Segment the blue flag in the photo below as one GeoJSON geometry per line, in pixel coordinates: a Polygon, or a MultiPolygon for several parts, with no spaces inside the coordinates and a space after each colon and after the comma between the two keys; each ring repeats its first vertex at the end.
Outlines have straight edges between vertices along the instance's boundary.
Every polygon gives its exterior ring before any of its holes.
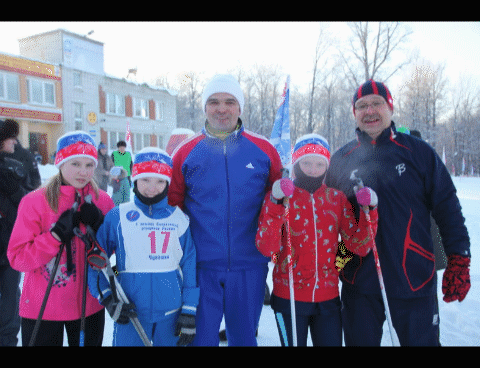
{"type": "Polygon", "coordinates": [[[277,112],[270,139],[271,144],[274,146],[279,154],[283,167],[290,169],[292,158],[291,152],[290,133],[289,110],[289,91],[290,77],[288,76],[282,96],[282,100],[277,112]]]}

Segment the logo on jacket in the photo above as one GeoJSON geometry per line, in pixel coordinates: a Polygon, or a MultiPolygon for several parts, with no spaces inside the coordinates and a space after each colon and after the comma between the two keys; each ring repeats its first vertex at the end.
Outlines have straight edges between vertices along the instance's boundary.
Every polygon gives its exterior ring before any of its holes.
{"type": "Polygon", "coordinates": [[[406,169],[406,165],[403,163],[402,163],[398,165],[397,164],[396,168],[398,172],[399,176],[401,176],[404,171],[405,173],[406,169]]]}
{"type": "Polygon", "coordinates": [[[254,167],[252,163],[250,161],[250,163],[246,165],[246,168],[250,169],[254,169],[254,167]]]}
{"type": "Polygon", "coordinates": [[[132,211],[127,212],[126,216],[127,220],[132,222],[138,220],[140,216],[139,212],[135,210],[130,210],[132,211]]]}

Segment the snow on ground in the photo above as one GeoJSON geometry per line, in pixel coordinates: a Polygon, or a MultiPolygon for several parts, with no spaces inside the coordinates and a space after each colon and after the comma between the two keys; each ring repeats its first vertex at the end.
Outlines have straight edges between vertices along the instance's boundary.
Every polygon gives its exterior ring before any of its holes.
{"type": "MultiPolygon", "coordinates": [[[[470,274],[472,286],[465,300],[461,303],[457,302],[447,303],[443,302],[443,295],[441,291],[441,282],[444,270],[438,272],[438,293],[440,317],[440,341],[443,346],[480,346],[480,288],[480,259],[477,255],[480,247],[480,177],[455,177],[454,180],[471,240],[471,249],[472,257],[470,274]]],[[[259,330],[257,341],[259,346],[280,346],[280,341],[277,330],[274,314],[270,306],[264,306],[260,321],[259,330]]],[[[106,320],[104,338],[104,346],[111,346],[113,333],[113,321],[107,316],[106,320]]],[[[41,177],[44,181],[58,170],[52,165],[40,166],[41,177]]],[[[382,346],[391,346],[387,323],[385,323],[382,346]]],[[[272,289],[271,266],[267,281],[271,291],[272,289]]],[[[228,346],[225,342],[220,346],[228,346]]]]}

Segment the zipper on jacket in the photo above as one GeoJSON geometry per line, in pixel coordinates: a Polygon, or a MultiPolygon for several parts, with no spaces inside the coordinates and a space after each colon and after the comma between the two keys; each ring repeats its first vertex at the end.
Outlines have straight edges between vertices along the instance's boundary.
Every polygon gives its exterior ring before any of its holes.
{"type": "Polygon", "coordinates": [[[229,187],[228,168],[227,151],[226,140],[224,140],[223,143],[224,161],[225,167],[227,194],[227,244],[227,250],[228,254],[227,256],[228,260],[227,265],[227,271],[231,270],[230,269],[231,263],[231,254],[230,229],[230,189],[229,187]]]}
{"type": "Polygon", "coordinates": [[[315,244],[314,242],[315,248],[315,283],[313,288],[312,297],[312,302],[316,301],[315,300],[315,295],[317,287],[319,281],[318,274],[318,237],[316,224],[315,211],[315,205],[314,194],[312,193],[310,194],[311,198],[312,206],[313,220],[315,239],[315,244]]]}

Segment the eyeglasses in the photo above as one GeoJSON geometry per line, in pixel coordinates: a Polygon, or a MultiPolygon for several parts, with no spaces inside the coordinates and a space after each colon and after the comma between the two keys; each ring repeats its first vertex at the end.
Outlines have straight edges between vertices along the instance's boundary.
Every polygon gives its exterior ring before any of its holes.
{"type": "Polygon", "coordinates": [[[376,110],[383,106],[386,102],[384,101],[376,101],[370,104],[365,103],[361,103],[357,105],[355,105],[355,110],[360,111],[364,111],[371,107],[375,110],[376,110]]]}

